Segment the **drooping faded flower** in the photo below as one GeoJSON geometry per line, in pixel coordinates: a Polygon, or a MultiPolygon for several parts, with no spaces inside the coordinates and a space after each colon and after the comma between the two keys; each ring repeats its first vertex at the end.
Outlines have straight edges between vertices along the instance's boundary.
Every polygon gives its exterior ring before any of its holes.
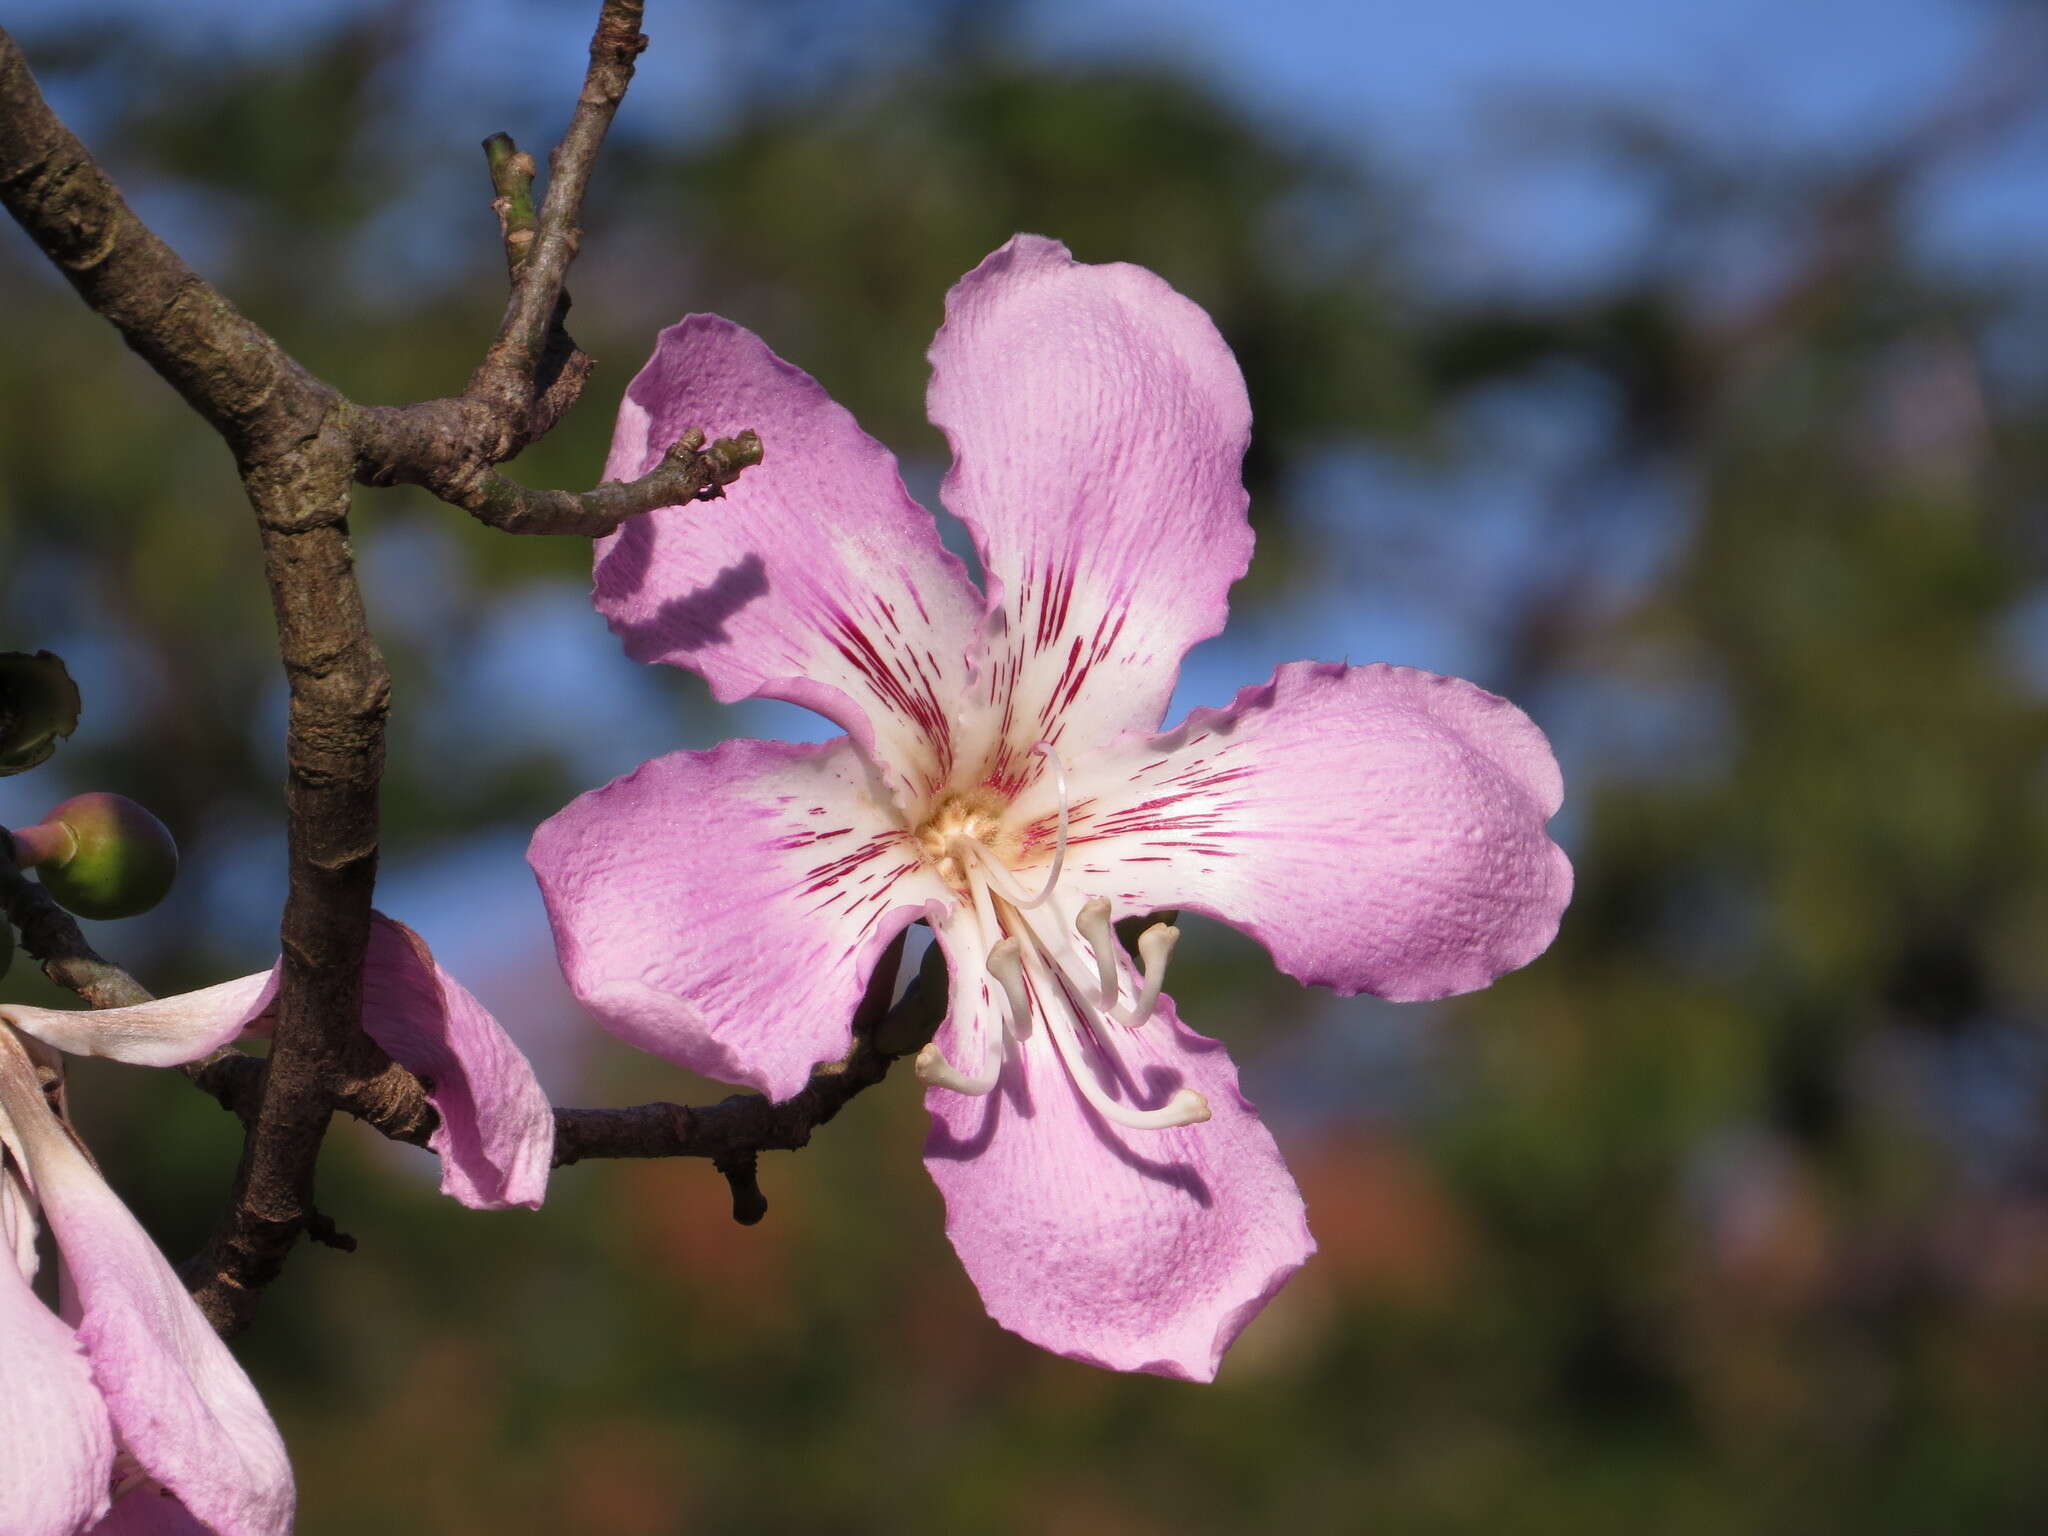
{"type": "MultiPolygon", "coordinates": [[[[527,1060],[497,1021],[460,983],[437,965],[423,940],[410,927],[374,912],[363,972],[362,1028],[390,1057],[423,1079],[440,1122],[427,1143],[442,1160],[441,1191],[476,1209],[538,1208],[544,1196],[553,1153],[554,1113],[527,1060]]],[[[0,1005],[0,1020],[59,1050],[152,1066],[169,1066],[199,1059],[244,1033],[268,1034],[281,971],[273,970],[129,1007],[92,1011],[0,1005]]]]}
{"type": "MultiPolygon", "coordinates": [[[[197,1059],[246,1030],[265,1030],[278,982],[274,971],[126,1008],[82,1012],[0,1004],[0,1445],[0,1532],[7,1536],[108,1536],[128,1532],[282,1536],[291,1529],[294,1491],[283,1445],[253,1386],[198,1311],[170,1267],[49,1107],[22,1035],[58,1050],[162,1067],[197,1059]],[[34,1295],[38,1211],[56,1236],[62,1315],[34,1295]]],[[[436,966],[423,943],[406,927],[376,915],[364,968],[364,1029],[396,1059],[427,1077],[442,1121],[430,1144],[443,1158],[442,1191],[476,1208],[540,1204],[551,1159],[553,1115],[526,1061],[476,1000],[436,966]]]]}
{"type": "Polygon", "coordinates": [[[198,1311],[164,1258],[47,1105],[36,1070],[18,1035],[0,1025],[0,1239],[0,1528],[13,1536],[71,1536],[108,1529],[213,1531],[220,1536],[281,1536],[291,1528],[293,1478],[282,1442],[253,1385],[198,1311]],[[33,1293],[39,1211],[55,1234],[67,1303],[61,1316],[33,1293]]]}
{"type": "Polygon", "coordinates": [[[1467,683],[1405,669],[1299,663],[1158,735],[1183,653],[1220,629],[1252,544],[1239,468],[1251,422],[1240,370],[1205,314],[1145,269],[1077,264],[1058,243],[1019,235],[955,287],[931,353],[930,412],[955,454],[941,495],[974,536],[986,574],[978,589],[903,488],[892,458],[813,382],[732,323],[695,315],[667,331],[623,402],[607,476],[637,478],[686,430],[760,429],[768,455],[718,502],[665,509],[632,521],[598,546],[595,601],[634,658],[692,667],[724,702],[763,696],[809,705],[848,733],[819,746],[741,740],[661,758],[574,802],[538,830],[530,850],[571,989],[615,1034],[694,1070],[785,1098],[850,1045],[849,1018],[879,954],[907,924],[930,921],[952,976],[949,1018],[917,1063],[933,1124],[925,1161],[946,1200],[948,1233],[995,1319],[1042,1346],[1101,1365],[1207,1380],[1233,1337],[1313,1250],[1299,1196],[1221,1045],[1186,1028],[1162,986],[1176,929],[1148,928],[1132,963],[1111,923],[1173,907],[1211,914],[1252,933],[1294,977],[1344,992],[1423,1000],[1481,987],[1547,947],[1569,895],[1570,867],[1543,830],[1562,788],[1546,739],[1516,707],[1467,683]]]}

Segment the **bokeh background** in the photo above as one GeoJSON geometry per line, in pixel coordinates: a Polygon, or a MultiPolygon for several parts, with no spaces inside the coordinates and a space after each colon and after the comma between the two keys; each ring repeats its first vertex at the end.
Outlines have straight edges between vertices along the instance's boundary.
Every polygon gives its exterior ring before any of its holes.
{"type": "MultiPolygon", "coordinates": [[[[908,1078],[864,1096],[805,1153],[764,1163],[769,1219],[741,1230],[707,1165],[586,1165],[561,1173],[543,1213],[477,1216],[437,1199],[426,1157],[338,1126],[321,1194],[360,1252],[301,1249],[240,1348],[294,1449],[307,1533],[660,1533],[2028,1532],[2048,1529],[2048,541],[2041,494],[2048,449],[2048,54],[2038,7],[1944,0],[1354,4],[1344,0],[656,0],[648,54],[592,193],[572,328],[603,363],[579,413],[516,467],[533,484],[590,484],[615,403],[660,325],[697,308],[749,323],[852,407],[931,500],[942,447],[922,417],[923,354],[947,284],[1018,228],[1059,235],[1084,259],[1143,262],[1207,306],[1245,365],[1259,426],[1248,469],[1261,547],[1226,634],[1193,655],[1175,707],[1218,702],[1293,657],[1387,659],[1468,676],[1521,702],[1557,743],[1580,891],[1550,954],[1476,998],[1408,1009],[1299,991],[1243,939],[1191,921],[1174,977],[1185,1015],[1229,1042],[1303,1184],[1323,1251],[1240,1341],[1213,1388],[1116,1377],[1038,1353],[988,1323],[944,1243],[908,1078]]],[[[579,79],[592,4],[12,0],[5,10],[55,100],[159,228],[298,355],[359,400],[404,400],[458,388],[501,308],[502,272],[477,140],[553,141],[579,79]]],[[[222,449],[8,229],[0,243],[0,645],[60,651],[85,686],[84,726],[49,768],[0,783],[0,821],[18,825],[84,787],[133,793],[172,823],[189,861],[170,905],[93,936],[160,991],[268,965],[282,891],[281,682],[252,529],[222,449]]],[[[395,676],[383,897],[514,1029],[559,1102],[701,1101],[723,1091],[613,1046],[566,998],[521,851],[536,821],[644,757],[737,734],[818,734],[791,708],[716,708],[691,676],[628,664],[589,607],[583,545],[501,537],[410,494],[362,493],[355,521],[368,601],[395,676]]],[[[85,1064],[74,1097],[108,1174],[174,1256],[203,1241],[235,1159],[234,1123],[175,1076],[85,1064]]],[[[4,995],[47,1002],[42,979],[17,963],[4,995]]]]}

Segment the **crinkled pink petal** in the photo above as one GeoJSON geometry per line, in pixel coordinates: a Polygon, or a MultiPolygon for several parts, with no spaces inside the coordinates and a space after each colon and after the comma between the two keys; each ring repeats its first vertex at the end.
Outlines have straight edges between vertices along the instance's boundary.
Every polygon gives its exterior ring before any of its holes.
{"type": "Polygon", "coordinates": [[[473,1208],[539,1207],[545,1193],[554,1143],[554,1113],[527,1060],[487,1009],[435,963],[425,943],[409,927],[374,913],[363,979],[364,1030],[396,1061],[424,1079],[441,1122],[428,1144],[442,1158],[442,1192],[473,1208]]]}
{"type": "Polygon", "coordinates": [[[145,1066],[170,1066],[198,1059],[254,1028],[275,999],[277,980],[274,972],[251,975],[192,992],[125,1007],[100,1010],[46,1009],[13,1004],[0,1006],[1,1020],[55,1048],[74,1055],[99,1056],[145,1066]]]}
{"type": "Polygon", "coordinates": [[[953,749],[950,709],[966,692],[970,654],[979,645],[980,599],[960,564],[940,543],[932,517],[904,491],[893,457],[813,380],[777,357],[754,334],[715,316],[693,315],[662,333],[653,357],[625,392],[606,477],[636,479],[691,427],[715,437],[755,427],[765,443],[763,463],[744,472],[719,500],[663,509],[630,520],[597,546],[595,602],[634,659],[688,666],[704,676],[721,702],[762,695],[812,707],[852,734],[902,784],[938,784],[950,777],[953,749]]]}
{"type": "Polygon", "coordinates": [[[0,1101],[13,1125],[28,1175],[58,1246],[77,1307],[76,1333],[121,1444],[148,1472],[177,1494],[196,1518],[218,1536],[284,1536],[291,1526],[294,1497],[290,1469],[281,1440],[253,1385],[203,1318],[159,1251],[45,1106],[25,1056],[0,1031],[0,1101]]]}
{"type": "MultiPolygon", "coordinates": [[[[33,1294],[25,1267],[17,1263],[17,1226],[0,1246],[0,1532],[8,1536],[74,1536],[105,1509],[115,1448],[110,1420],[88,1362],[71,1329],[33,1294]]],[[[27,1207],[12,1168],[0,1169],[0,1207],[13,1223],[26,1219],[27,1207]]],[[[12,1145],[11,1127],[0,1111],[0,1144],[12,1145]]]]}
{"type": "MultiPolygon", "coordinates": [[[[1187,1029],[1164,997],[1155,1017],[1140,1030],[1110,1029],[1122,1066],[1117,1093],[1136,1108],[1155,1108],[1183,1086],[1205,1095],[1213,1117],[1205,1123],[1163,1130],[1131,1130],[1109,1124],[1080,1096],[1043,1026],[1012,1048],[999,1088],[979,1099],[934,1086],[925,1096],[933,1122],[924,1160],[946,1203],[948,1235],[994,1320],[1035,1344],[1089,1364],[1195,1380],[1213,1379],[1224,1350],[1314,1250],[1302,1201],[1270,1134],[1239,1090],[1236,1072],[1221,1044],[1187,1029]]],[[[939,1038],[949,1055],[961,1048],[949,1027],[939,1038]]]]}
{"type": "Polygon", "coordinates": [[[205,1526],[201,1525],[175,1496],[154,1481],[146,1481],[120,1495],[104,1520],[92,1528],[90,1536],[212,1536],[205,1526]]]}
{"type": "Polygon", "coordinates": [[[1081,887],[1108,896],[1120,915],[1181,906],[1219,917],[1260,939],[1282,970],[1305,982],[1408,1002],[1475,990],[1538,956],[1552,941],[1573,886],[1570,862],[1544,831],[1563,794],[1560,772],[1542,732],[1515,705],[1461,680],[1390,666],[1347,667],[1303,662],[1282,666],[1268,684],[1244,689],[1226,710],[1200,709],[1165,737],[1126,737],[1068,765],[1077,802],[1069,866],[1081,887]]]}
{"type": "Polygon", "coordinates": [[[1224,626],[1227,588],[1247,569],[1252,543],[1240,466],[1250,433],[1250,408],[1238,365],[1206,314],[1154,274],[1136,266],[1077,264],[1061,244],[1019,234],[953,288],[933,348],[928,412],[952,445],[955,460],[941,491],[946,506],[973,530],[983,556],[993,608],[1004,616],[1007,632],[990,640],[984,683],[1001,724],[994,779],[1020,781],[1037,768],[1025,755],[1042,738],[1065,750],[1132,729],[1155,730],[1163,718],[1184,651],[1224,626]]]}
{"type": "Polygon", "coordinates": [[[547,905],[564,974],[583,1007],[625,1041],[712,1078],[748,1084],[780,1100],[801,1090],[813,1065],[841,1057],[851,1044],[850,1018],[882,949],[933,902],[950,902],[950,892],[923,865],[886,806],[853,743],[842,737],[818,746],[732,739],[712,751],[664,756],[575,801],[537,829],[528,854],[547,905]]]}

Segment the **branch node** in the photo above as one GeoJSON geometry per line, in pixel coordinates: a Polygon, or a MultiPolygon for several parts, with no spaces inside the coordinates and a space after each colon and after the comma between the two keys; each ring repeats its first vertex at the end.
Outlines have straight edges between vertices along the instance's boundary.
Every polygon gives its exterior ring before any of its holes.
{"type": "Polygon", "coordinates": [[[762,1220],[768,1209],[767,1199],[759,1187],[757,1175],[757,1153],[751,1149],[742,1149],[731,1154],[713,1159],[713,1166],[727,1181],[731,1190],[733,1220],[740,1225],[751,1226],[762,1220]]]}
{"type": "Polygon", "coordinates": [[[332,1218],[315,1208],[308,1214],[304,1230],[311,1241],[339,1251],[352,1253],[357,1250],[357,1240],[350,1234],[339,1230],[332,1218]]]}

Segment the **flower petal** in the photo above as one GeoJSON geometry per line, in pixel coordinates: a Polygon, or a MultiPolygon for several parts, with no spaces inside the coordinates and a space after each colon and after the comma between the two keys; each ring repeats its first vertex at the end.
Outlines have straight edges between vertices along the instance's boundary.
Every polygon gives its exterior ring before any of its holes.
{"type": "MultiPolygon", "coordinates": [[[[105,1510],[115,1447],[108,1414],[86,1358],[71,1329],[32,1292],[27,1266],[16,1263],[17,1225],[0,1248],[0,1414],[0,1531],[12,1536],[72,1536],[105,1510]]],[[[17,1224],[26,1220],[30,1206],[12,1167],[0,1167],[0,1215],[17,1224]]],[[[0,1145],[13,1146],[15,1139],[4,1111],[0,1111],[0,1145]]]]}
{"type": "MultiPolygon", "coordinates": [[[[436,964],[416,933],[375,913],[365,968],[363,1018],[366,1033],[399,1063],[429,1081],[428,1097],[442,1118],[428,1145],[443,1158],[442,1191],[472,1208],[537,1207],[544,1196],[553,1146],[553,1113],[526,1060],[487,1009],[436,964]]],[[[245,1032],[266,1032],[280,978],[272,971],[129,1007],[94,1011],[0,1006],[0,1018],[58,1050],[162,1067],[199,1058],[245,1032]]]]}
{"type": "Polygon", "coordinates": [[[277,1430],[247,1377],[201,1315],[154,1244],[47,1109],[34,1073],[18,1045],[0,1031],[0,1105],[8,1115],[80,1308],[76,1334],[123,1446],[147,1471],[175,1492],[200,1522],[219,1536],[281,1536],[290,1529],[294,1499],[289,1465],[277,1430]]]}
{"type": "Polygon", "coordinates": [[[693,315],[662,333],[653,357],[625,392],[606,477],[631,480],[646,472],[685,431],[696,427],[715,437],[754,427],[765,442],[763,462],[742,474],[719,501],[666,508],[633,519],[597,545],[595,602],[634,659],[688,666],[704,676],[721,702],[762,695],[810,706],[849,732],[900,783],[942,784],[952,769],[951,709],[966,693],[970,653],[980,644],[981,604],[959,561],[941,547],[933,520],[904,490],[893,458],[809,377],[777,357],[754,334],[715,316],[693,315]]]}
{"type": "Polygon", "coordinates": [[[1237,1074],[1222,1046],[1186,1028],[1164,997],[1153,1020],[1140,1030],[1111,1029],[1124,1069],[1123,1091],[1148,1108],[1184,1085],[1205,1095],[1213,1117],[1204,1123],[1163,1130],[1130,1130],[1108,1124],[1080,1097],[1045,1028],[1014,1044],[998,1090],[979,1099],[932,1087],[925,1097],[933,1122],[924,1160],[947,1205],[947,1233],[994,1320],[1032,1342],[1085,1363],[1195,1380],[1212,1380],[1225,1348],[1314,1250],[1300,1196],[1272,1138],[1238,1088],[1237,1074]]]}
{"type": "Polygon", "coordinates": [[[991,777],[1018,778],[1037,740],[1085,742],[1161,723],[1184,651],[1223,628],[1228,587],[1247,569],[1252,543],[1239,467],[1251,432],[1249,404],[1238,365],[1205,313],[1151,272],[1133,265],[1080,265],[1055,241],[1019,234],[953,288],[933,347],[929,411],[956,455],[941,492],[946,507],[972,529],[982,552],[993,606],[1007,618],[1007,633],[991,640],[985,675],[1003,740],[991,777]]]}
{"type": "Polygon", "coordinates": [[[628,1042],[712,1078],[748,1084],[779,1100],[801,1091],[814,1064],[839,1058],[851,1046],[850,1017],[880,953],[902,928],[950,895],[914,854],[848,738],[819,745],[733,740],[707,752],[664,756],[573,802],[537,830],[528,854],[547,905],[563,970],[576,997],[603,1025],[628,1042]]]}
{"type": "Polygon", "coordinates": [[[1303,662],[1280,667],[1267,685],[1243,689],[1228,709],[1198,709],[1168,736],[1126,738],[1068,766],[1077,800],[1069,866],[1082,886],[1110,897],[1120,914],[1187,906],[1239,926],[1265,944],[1281,969],[1307,983],[1405,1001],[1437,998],[1476,989],[1535,958],[1551,943],[1572,888],[1571,867],[1544,829],[1562,797],[1562,779],[1543,733],[1513,704],[1461,680],[1383,664],[1357,668],[1303,662]]]}
{"type": "Polygon", "coordinates": [[[213,1536],[172,1493],[154,1481],[145,1481],[119,1496],[104,1520],[92,1528],[89,1536],[213,1536]]]}
{"type": "MultiPolygon", "coordinates": [[[[37,1245],[39,1224],[33,1199],[22,1183],[16,1169],[0,1158],[0,1268],[11,1257],[17,1273],[25,1280],[33,1282],[40,1266],[37,1245]]],[[[4,1112],[0,1110],[0,1147],[12,1147],[12,1131],[4,1112]]]]}
{"type": "Polygon", "coordinates": [[[0,1530],[15,1536],[74,1536],[105,1509],[115,1446],[107,1412],[72,1330],[40,1301],[11,1261],[0,1266],[0,1413],[0,1530]]]}
{"type": "Polygon", "coordinates": [[[1,1020],[55,1048],[74,1055],[99,1056],[145,1066],[171,1066],[200,1058],[256,1027],[276,996],[277,978],[274,972],[255,974],[199,990],[125,1007],[100,1010],[48,1009],[11,1004],[0,1007],[1,1020]]]}
{"type": "Polygon", "coordinates": [[[530,1066],[495,1018],[464,988],[435,963],[425,943],[409,927],[374,913],[362,987],[364,1029],[394,1060],[428,1081],[428,1095],[442,1121],[428,1144],[442,1158],[442,1192],[475,1209],[540,1206],[552,1163],[554,1113],[530,1066]]]}

